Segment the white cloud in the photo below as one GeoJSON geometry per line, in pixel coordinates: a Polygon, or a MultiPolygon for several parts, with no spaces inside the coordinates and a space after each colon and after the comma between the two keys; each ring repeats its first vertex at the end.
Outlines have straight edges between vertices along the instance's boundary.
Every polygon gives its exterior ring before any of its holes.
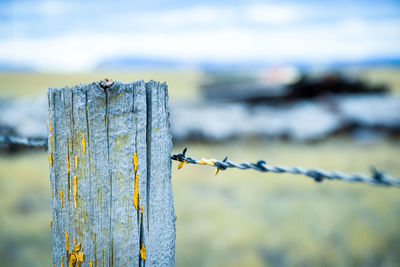
{"type": "Polygon", "coordinates": [[[38,14],[49,17],[56,17],[60,15],[69,11],[70,7],[68,3],[59,1],[39,1],[35,4],[35,8],[38,14]]]}
{"type": "MultiPolygon", "coordinates": [[[[285,61],[304,61],[311,62],[360,59],[377,56],[391,56],[400,54],[400,18],[386,18],[372,21],[359,17],[349,18],[321,23],[304,23],[309,14],[306,9],[293,5],[274,5],[261,4],[231,7],[225,6],[199,6],[152,12],[114,14],[114,19],[107,19],[112,25],[105,30],[99,26],[95,29],[89,30],[83,25],[79,28],[71,28],[66,34],[52,35],[42,38],[32,38],[17,35],[12,38],[4,39],[0,42],[0,61],[28,64],[42,70],[85,70],[95,67],[98,62],[106,58],[129,55],[147,57],[156,57],[189,61],[203,61],[228,62],[246,60],[285,61]]],[[[49,5],[47,12],[61,12],[60,7],[49,5]]]]}
{"type": "Polygon", "coordinates": [[[247,20],[251,22],[257,23],[270,24],[275,24],[292,23],[297,21],[301,19],[306,15],[306,11],[304,9],[294,5],[288,5],[266,4],[253,4],[245,9],[245,15],[247,20]]]}

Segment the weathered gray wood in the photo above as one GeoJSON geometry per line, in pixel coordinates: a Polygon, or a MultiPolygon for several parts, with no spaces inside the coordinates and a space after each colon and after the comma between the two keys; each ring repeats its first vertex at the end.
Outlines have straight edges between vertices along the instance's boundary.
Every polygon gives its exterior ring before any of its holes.
{"type": "Polygon", "coordinates": [[[55,266],[69,266],[70,262],[84,266],[174,266],[175,230],[175,219],[171,183],[171,167],[170,154],[172,145],[170,133],[167,86],[153,81],[147,83],[139,81],[131,83],[115,82],[110,88],[104,89],[97,82],[74,87],[50,88],[48,93],[49,105],[49,153],[53,216],[52,223],[53,249],[53,261],[55,266]]]}
{"type": "Polygon", "coordinates": [[[147,210],[148,234],[148,249],[149,261],[151,266],[170,266],[174,265],[175,229],[175,215],[173,207],[173,200],[171,192],[171,172],[166,170],[171,170],[171,160],[162,155],[171,152],[172,144],[170,133],[167,86],[165,83],[161,84],[151,80],[146,86],[147,98],[147,137],[147,164],[148,168],[147,185],[147,202],[149,206],[147,210]]]}

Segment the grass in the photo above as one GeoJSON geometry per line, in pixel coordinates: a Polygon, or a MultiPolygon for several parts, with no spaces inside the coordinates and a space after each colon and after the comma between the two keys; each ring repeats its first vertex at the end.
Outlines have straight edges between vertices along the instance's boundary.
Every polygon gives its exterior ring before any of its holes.
{"type": "MultiPolygon", "coordinates": [[[[252,171],[230,170],[221,172],[215,178],[212,167],[186,165],[178,171],[174,162],[172,174],[175,205],[177,217],[176,266],[397,266],[400,261],[400,189],[374,187],[365,185],[326,181],[320,184],[302,176],[283,174],[265,174],[252,171]]],[[[50,190],[47,153],[43,152],[30,152],[14,155],[0,155],[0,266],[51,266],[51,244],[50,221],[51,217],[50,190]]],[[[255,161],[263,158],[270,164],[335,169],[347,172],[367,171],[371,164],[395,176],[400,174],[400,140],[389,140],[363,145],[346,138],[332,138],[325,141],[309,144],[262,140],[233,141],[220,144],[188,143],[188,155],[222,159],[227,155],[233,161],[255,161]]],[[[56,87],[99,80],[107,76],[119,80],[155,79],[168,82],[171,100],[195,99],[198,94],[198,83],[202,74],[191,72],[161,72],[137,73],[57,74],[0,73],[0,97],[15,97],[44,94],[49,85],[56,87]]],[[[384,71],[364,71],[359,74],[373,82],[387,81],[399,92],[399,69],[384,71]]],[[[175,146],[173,152],[180,152],[183,147],[175,146]]]]}
{"type": "MultiPolygon", "coordinates": [[[[142,79],[146,81],[153,79],[161,82],[168,81],[170,100],[185,100],[197,98],[199,94],[198,89],[200,81],[203,77],[201,73],[193,71],[171,71],[161,70],[159,71],[141,71],[119,72],[73,73],[13,73],[0,73],[0,98],[10,97],[14,98],[29,95],[45,95],[49,86],[55,87],[72,86],[77,84],[98,81],[106,77],[116,80],[127,81],[132,81],[142,79]]],[[[397,95],[400,91],[400,68],[372,68],[363,70],[351,71],[352,75],[365,79],[368,83],[375,84],[386,83],[397,95]]]]}
{"type": "Polygon", "coordinates": [[[2,266],[51,266],[51,247],[50,224],[51,213],[50,198],[50,189],[48,169],[48,162],[46,152],[40,153],[29,153],[21,155],[16,155],[7,157],[3,155],[0,159],[0,203],[0,211],[2,215],[0,217],[0,257],[2,266]]]}
{"type": "MultiPolygon", "coordinates": [[[[215,178],[212,167],[185,165],[180,171],[174,162],[172,176],[177,222],[176,266],[280,266],[284,265],[299,266],[395,266],[400,260],[400,206],[399,189],[385,188],[326,181],[320,184],[301,176],[282,174],[264,174],[253,171],[232,170],[221,172],[215,178]]],[[[0,240],[0,254],[3,266],[51,266],[51,240],[49,223],[51,216],[47,153],[30,153],[0,157],[0,182],[0,240]]],[[[347,172],[366,171],[370,163],[394,175],[400,173],[399,157],[400,144],[397,140],[367,145],[351,144],[350,140],[341,138],[314,144],[296,144],[279,141],[239,141],[221,144],[208,144],[196,143],[188,144],[190,155],[197,157],[208,157],[223,158],[226,154],[234,161],[266,159],[270,164],[295,165],[336,169],[347,172]]],[[[180,152],[183,147],[174,147],[174,152],[180,152]]]]}
{"type": "MultiPolygon", "coordinates": [[[[319,185],[306,177],[283,174],[261,174],[254,171],[229,170],[214,177],[210,168],[185,165],[181,171],[174,171],[174,189],[177,214],[177,266],[285,266],[395,266],[400,260],[400,234],[397,229],[400,222],[400,201],[398,189],[378,188],[365,185],[357,185],[327,181],[319,185]]],[[[211,146],[191,143],[189,152],[194,156],[223,158],[227,154],[233,161],[247,160],[270,159],[270,164],[295,165],[310,167],[317,166],[328,169],[337,169],[348,172],[366,170],[371,163],[394,174],[400,172],[398,157],[400,150],[399,143],[385,143],[366,146],[350,144],[349,140],[338,139],[312,145],[262,142],[243,142],[211,146]]]]}
{"type": "Polygon", "coordinates": [[[371,68],[369,69],[365,69],[361,71],[356,72],[356,76],[366,81],[371,84],[387,84],[392,90],[395,94],[399,94],[400,92],[400,69],[398,68],[371,68]]]}
{"type": "Polygon", "coordinates": [[[67,74],[61,73],[0,73],[0,97],[9,97],[14,98],[29,95],[45,95],[49,86],[54,87],[73,86],[82,83],[88,83],[94,81],[99,81],[106,77],[127,82],[142,79],[146,81],[153,79],[161,82],[168,81],[169,92],[170,98],[176,100],[197,98],[197,85],[201,77],[201,73],[188,71],[184,72],[166,71],[160,71],[142,72],[139,71],[135,72],[120,72],[116,73],[112,72],[102,73],[71,73],[67,74]]]}

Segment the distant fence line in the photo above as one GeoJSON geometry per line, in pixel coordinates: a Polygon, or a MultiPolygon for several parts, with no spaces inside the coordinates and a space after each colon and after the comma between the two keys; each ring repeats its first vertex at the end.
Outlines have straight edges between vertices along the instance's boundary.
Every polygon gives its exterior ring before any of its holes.
{"type": "MultiPolygon", "coordinates": [[[[400,187],[400,178],[394,178],[381,171],[378,171],[375,167],[371,167],[371,175],[357,174],[348,174],[337,171],[328,171],[317,168],[307,169],[300,167],[269,166],[265,161],[261,160],[256,163],[245,162],[241,163],[236,163],[231,161],[226,158],[224,160],[208,159],[203,158],[199,160],[186,155],[187,148],[185,148],[182,153],[171,155],[172,160],[180,162],[178,168],[182,168],[183,164],[187,164],[208,165],[216,168],[215,175],[221,170],[225,170],[229,168],[235,168],[243,170],[251,169],[261,172],[270,172],[278,174],[280,173],[301,174],[313,179],[317,182],[321,182],[325,179],[330,180],[340,180],[355,183],[364,183],[372,185],[400,187]]],[[[32,138],[9,136],[0,136],[0,143],[9,147],[24,148],[37,148],[48,149],[48,138],[32,138]]]]}

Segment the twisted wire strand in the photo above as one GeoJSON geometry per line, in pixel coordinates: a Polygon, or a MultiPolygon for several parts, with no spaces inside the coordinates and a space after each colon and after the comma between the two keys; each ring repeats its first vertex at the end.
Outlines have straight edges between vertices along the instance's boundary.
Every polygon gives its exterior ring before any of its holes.
{"type": "Polygon", "coordinates": [[[182,168],[183,164],[194,164],[207,165],[216,167],[215,174],[216,174],[221,170],[225,170],[228,168],[237,168],[243,170],[252,169],[261,172],[284,173],[299,174],[304,175],[315,180],[317,182],[321,182],[325,179],[332,180],[340,180],[355,183],[355,182],[368,184],[372,185],[387,186],[400,187],[400,179],[391,177],[382,172],[377,170],[373,166],[371,169],[371,175],[359,174],[348,174],[337,171],[329,171],[317,168],[307,169],[300,167],[269,166],[265,161],[261,160],[256,163],[242,162],[244,163],[236,163],[231,161],[226,158],[222,161],[214,159],[201,159],[199,160],[186,155],[187,148],[185,148],[182,153],[172,155],[171,159],[179,162],[178,169],[182,168]]]}
{"type": "MultiPolygon", "coordinates": [[[[261,160],[256,163],[245,162],[239,163],[233,162],[227,159],[227,156],[224,160],[208,159],[203,158],[199,160],[190,156],[186,156],[187,148],[185,148],[182,153],[171,155],[171,159],[179,162],[178,168],[180,169],[185,164],[189,164],[208,165],[216,168],[215,173],[216,175],[221,170],[225,170],[229,168],[235,168],[243,170],[252,169],[261,172],[283,173],[300,174],[313,179],[317,182],[321,182],[325,179],[332,180],[340,180],[355,183],[366,183],[372,185],[387,186],[400,187],[400,179],[391,177],[382,172],[377,170],[373,167],[371,169],[371,175],[359,174],[348,174],[337,171],[329,171],[317,168],[307,169],[300,167],[269,166],[265,161],[261,160]]],[[[0,136],[0,144],[12,146],[19,146],[29,148],[43,148],[47,149],[48,145],[47,138],[36,139],[10,136],[0,136]]]]}

